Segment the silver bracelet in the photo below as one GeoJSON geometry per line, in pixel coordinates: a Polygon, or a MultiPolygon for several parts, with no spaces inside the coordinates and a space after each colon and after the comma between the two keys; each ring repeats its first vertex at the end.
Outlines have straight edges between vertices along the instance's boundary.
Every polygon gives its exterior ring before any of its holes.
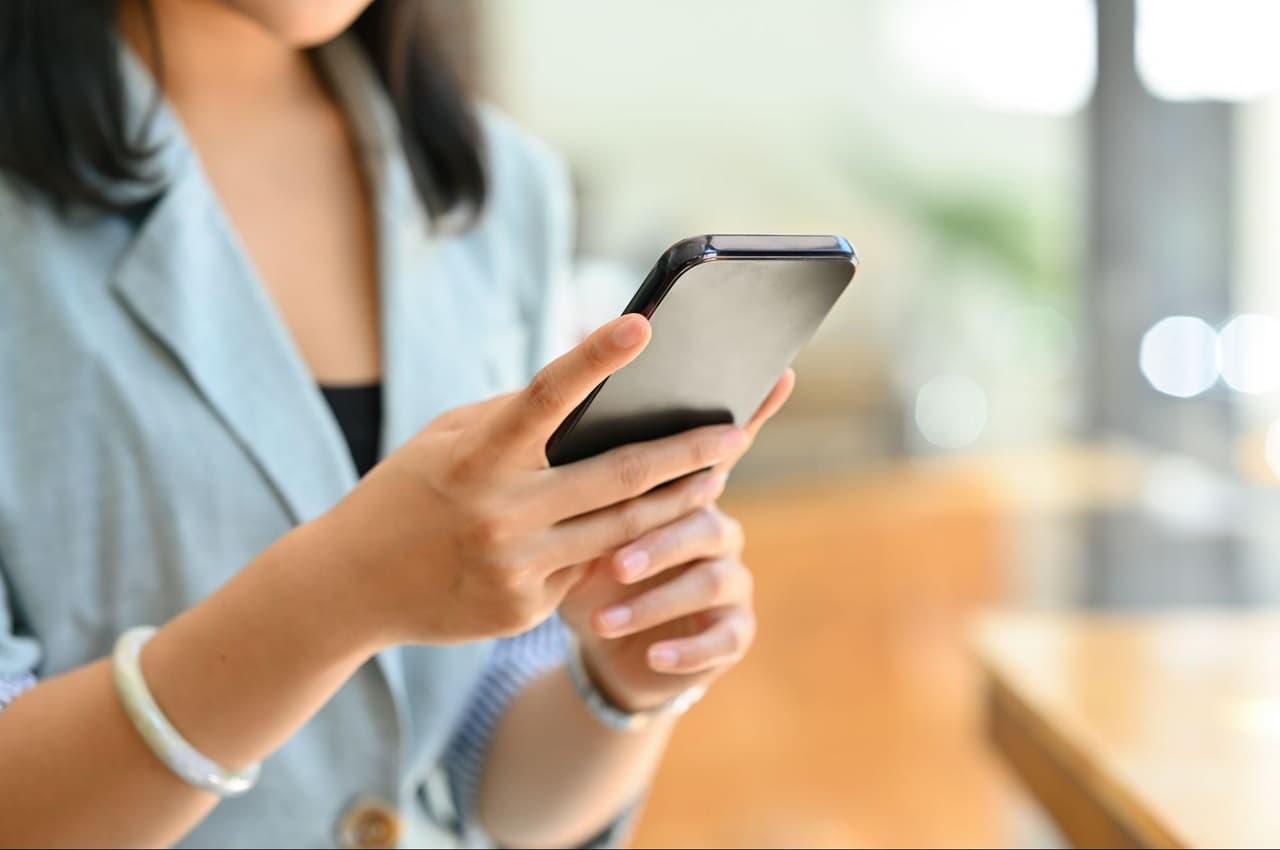
{"type": "Polygon", "coordinates": [[[140,651],[157,630],[152,626],[138,626],[125,631],[116,642],[113,657],[113,676],[117,692],[127,715],[152,752],[178,777],[189,784],[222,797],[233,797],[244,793],[253,787],[259,777],[260,763],[253,763],[237,771],[230,771],[196,750],[169,722],[151,695],[140,667],[140,651]]]}
{"type": "Polygon", "coordinates": [[[653,709],[637,712],[628,712],[616,706],[594,686],[586,669],[576,637],[569,633],[567,638],[569,645],[567,668],[574,688],[594,718],[609,728],[626,732],[642,730],[658,718],[682,716],[705,695],[706,688],[702,686],[692,687],[653,709]]]}

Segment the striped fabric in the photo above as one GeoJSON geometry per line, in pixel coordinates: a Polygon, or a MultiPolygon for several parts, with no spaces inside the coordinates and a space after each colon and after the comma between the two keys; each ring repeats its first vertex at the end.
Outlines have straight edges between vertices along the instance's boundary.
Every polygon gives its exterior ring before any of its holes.
{"type": "Polygon", "coordinates": [[[515,637],[499,641],[487,668],[471,697],[470,706],[445,755],[445,766],[455,806],[464,823],[474,823],[478,793],[488,747],[498,723],[514,698],[535,679],[564,663],[567,649],[563,625],[556,615],[535,628],[515,637]]]}
{"type": "Polygon", "coordinates": [[[24,673],[18,675],[0,674],[0,709],[4,708],[21,694],[35,685],[36,679],[32,673],[24,673]]]}

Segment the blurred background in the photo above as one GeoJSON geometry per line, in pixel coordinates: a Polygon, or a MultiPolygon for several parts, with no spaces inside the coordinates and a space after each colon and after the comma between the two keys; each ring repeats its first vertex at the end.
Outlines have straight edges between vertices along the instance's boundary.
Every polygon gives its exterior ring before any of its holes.
{"type": "Polygon", "coordinates": [[[799,362],[798,392],[736,474],[727,500],[749,529],[748,561],[758,573],[761,632],[755,652],[681,727],[636,830],[637,846],[1056,846],[1061,840],[984,741],[979,678],[966,641],[971,618],[988,609],[1161,609],[1191,606],[1256,606],[1279,597],[1280,339],[1280,242],[1273,232],[1280,213],[1280,3],[1264,0],[843,0],[628,2],[486,0],[454,8],[459,43],[477,89],[563,153],[574,172],[580,213],[575,322],[584,329],[619,312],[659,252],[685,235],[714,232],[844,233],[863,258],[857,280],[799,362]]]}

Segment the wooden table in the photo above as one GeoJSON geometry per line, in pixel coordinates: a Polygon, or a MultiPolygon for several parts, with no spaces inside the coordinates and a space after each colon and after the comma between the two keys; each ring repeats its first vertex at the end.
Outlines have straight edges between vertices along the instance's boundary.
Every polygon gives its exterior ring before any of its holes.
{"type": "Polygon", "coordinates": [[[1002,754],[1075,845],[1086,847],[1275,847],[1280,841],[1280,613],[1188,613],[1138,618],[1033,614],[993,616],[980,623],[976,644],[987,690],[989,733],[1002,754]]]}
{"type": "Polygon", "coordinates": [[[755,487],[736,477],[723,506],[747,527],[747,562],[755,573],[759,633],[753,651],[679,724],[642,814],[632,846],[639,848],[1003,847],[1013,845],[1011,801],[1001,764],[984,740],[980,680],[966,643],[970,618],[1006,595],[1000,581],[1012,570],[1005,562],[1004,506],[985,477],[969,470],[896,467],[835,480],[769,481],[755,487]]]}

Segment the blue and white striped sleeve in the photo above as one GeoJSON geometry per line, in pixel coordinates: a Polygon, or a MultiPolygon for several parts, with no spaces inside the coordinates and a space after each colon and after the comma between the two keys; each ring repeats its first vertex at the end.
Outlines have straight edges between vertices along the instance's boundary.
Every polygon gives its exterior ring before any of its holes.
{"type": "Polygon", "coordinates": [[[10,601],[10,593],[4,559],[0,556],[0,711],[36,683],[35,671],[39,668],[41,657],[41,647],[16,614],[16,607],[10,601]]]}
{"type": "Polygon", "coordinates": [[[518,636],[498,641],[480,681],[473,692],[461,724],[454,734],[445,756],[445,763],[454,804],[465,822],[475,811],[485,758],[492,735],[506,710],[517,695],[533,681],[564,663],[567,648],[562,623],[554,616],[542,624],[518,636]]]}
{"type": "Polygon", "coordinates": [[[24,692],[35,686],[36,678],[32,672],[17,674],[0,674],[0,711],[24,692]]]}
{"type": "MultiPolygon", "coordinates": [[[[499,641],[478,685],[473,692],[469,706],[445,754],[444,766],[454,807],[470,846],[487,844],[477,821],[476,812],[481,779],[490,742],[498,724],[515,697],[533,681],[565,663],[568,646],[565,628],[557,615],[535,628],[515,637],[499,641]]],[[[625,834],[632,812],[629,808],[596,838],[583,847],[615,847],[625,834]]]]}

